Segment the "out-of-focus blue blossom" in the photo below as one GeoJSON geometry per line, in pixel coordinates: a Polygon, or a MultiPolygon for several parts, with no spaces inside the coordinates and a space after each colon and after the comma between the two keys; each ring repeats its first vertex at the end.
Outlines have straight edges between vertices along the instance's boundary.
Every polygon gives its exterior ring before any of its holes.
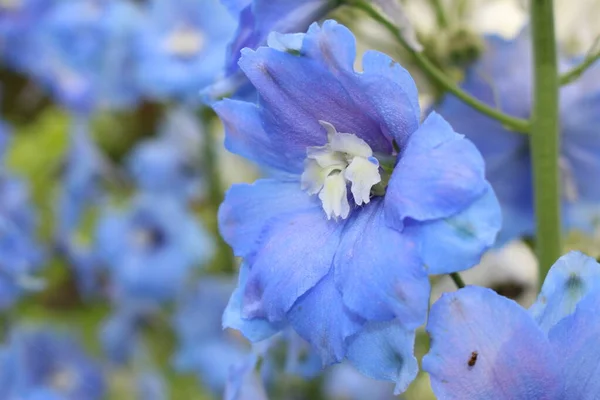
{"type": "Polygon", "coordinates": [[[36,60],[39,61],[39,54],[36,50],[35,43],[35,36],[36,30],[46,14],[57,2],[57,0],[11,0],[0,3],[0,59],[11,67],[23,72],[29,72],[36,60]]]}
{"type": "Polygon", "coordinates": [[[7,150],[10,142],[11,130],[10,126],[4,122],[0,120],[0,169],[2,166],[4,157],[7,150]]]}
{"type": "Polygon", "coordinates": [[[239,65],[260,94],[259,104],[227,99],[214,105],[227,130],[227,148],[277,172],[275,178],[231,187],[219,212],[221,234],[245,262],[240,275],[240,283],[224,316],[227,326],[238,328],[252,341],[258,341],[289,325],[316,348],[326,365],[348,357],[359,370],[373,378],[395,380],[402,392],[418,371],[413,353],[414,329],[424,322],[429,298],[428,273],[445,273],[469,268],[478,262],[482,252],[493,243],[500,226],[499,205],[484,176],[483,160],[472,143],[457,134],[439,115],[433,114],[422,124],[416,86],[407,71],[383,54],[373,51],[365,53],[362,74],[354,71],[355,40],[350,31],[331,20],[321,26],[313,24],[306,35],[274,35],[271,46],[244,51],[239,65]]]}
{"type": "Polygon", "coordinates": [[[136,47],[137,61],[137,79],[141,89],[147,96],[162,100],[193,100],[197,98],[201,89],[213,82],[222,71],[225,61],[226,44],[231,38],[235,28],[233,20],[218,0],[151,0],[147,16],[139,35],[136,47]]]}
{"type": "Polygon", "coordinates": [[[105,384],[102,372],[99,366],[85,354],[77,342],[71,337],[54,331],[38,328],[20,328],[12,331],[8,341],[0,352],[0,398],[4,399],[49,400],[99,400],[104,398],[105,392],[105,384]]]}
{"type": "Polygon", "coordinates": [[[149,318],[157,312],[156,307],[152,304],[126,302],[121,304],[117,304],[117,308],[103,324],[100,333],[100,339],[104,351],[110,362],[116,365],[122,365],[127,363],[143,350],[140,343],[140,337],[145,318],[149,318]]]}
{"type": "Polygon", "coordinates": [[[90,137],[88,120],[75,119],[73,125],[70,136],[70,144],[65,157],[61,178],[60,190],[57,207],[57,239],[62,245],[73,241],[72,237],[79,226],[84,212],[90,207],[100,202],[102,192],[99,183],[101,178],[107,171],[107,166],[103,159],[101,154],[90,137]]]}
{"type": "Polygon", "coordinates": [[[137,398],[140,400],[165,400],[169,399],[167,392],[166,384],[162,376],[155,371],[144,371],[137,376],[137,398]]]}
{"type": "MultiPolygon", "coordinates": [[[[529,139],[524,135],[506,130],[501,123],[479,113],[449,94],[435,109],[450,122],[456,131],[464,134],[476,144],[486,160],[486,175],[496,192],[502,207],[503,219],[503,228],[499,238],[500,244],[515,237],[534,234],[533,187],[529,139]]],[[[577,81],[561,89],[560,119],[561,123],[561,153],[560,164],[562,175],[563,201],[565,212],[565,221],[570,225],[586,225],[585,216],[574,214],[584,206],[594,205],[597,215],[600,201],[600,191],[594,181],[600,172],[600,112],[600,63],[588,71],[577,81]]],[[[516,117],[529,118],[531,110],[532,79],[530,74],[522,73],[532,67],[531,45],[528,33],[524,31],[516,39],[508,41],[497,37],[488,37],[487,42],[487,51],[467,72],[462,88],[486,103],[516,117]]],[[[562,59],[560,63],[563,68],[573,66],[575,62],[562,59]]]]}
{"type": "Polygon", "coordinates": [[[198,156],[202,143],[202,129],[194,112],[190,108],[182,107],[171,111],[160,129],[160,134],[158,138],[142,142],[132,151],[128,161],[128,166],[138,188],[146,192],[172,196],[184,199],[197,199],[202,192],[200,161],[198,156]]]}
{"type": "Polygon", "coordinates": [[[29,199],[29,193],[26,183],[10,175],[0,166],[0,309],[8,308],[15,302],[23,290],[37,290],[41,288],[42,282],[33,276],[41,268],[44,257],[44,253],[36,238],[37,223],[35,213],[29,199]]]}
{"type": "Polygon", "coordinates": [[[88,113],[98,108],[117,108],[128,107],[136,103],[139,95],[135,84],[134,73],[133,43],[140,19],[139,11],[131,2],[116,0],[82,0],[58,2],[47,14],[36,31],[36,51],[40,52],[30,68],[36,77],[51,90],[57,101],[73,111],[81,113],[88,113]]]}
{"type": "Polygon", "coordinates": [[[135,199],[127,210],[106,209],[98,224],[96,233],[97,255],[107,268],[113,297],[120,299],[127,299],[139,301],[166,301],[174,299],[195,271],[211,258],[213,250],[211,240],[193,214],[189,212],[185,206],[171,197],[142,194],[135,199]]]}
{"type": "Polygon", "coordinates": [[[221,316],[227,304],[227,300],[235,287],[232,281],[223,279],[206,277],[200,280],[195,290],[180,304],[174,319],[174,325],[179,341],[179,348],[175,356],[174,362],[177,370],[196,373],[204,385],[217,393],[222,393],[225,388],[229,372],[231,366],[239,364],[245,360],[249,353],[249,345],[232,330],[221,330],[221,316]]]}
{"type": "Polygon", "coordinates": [[[423,369],[430,373],[433,390],[439,399],[482,399],[514,400],[537,399],[557,400],[564,399],[595,399],[600,391],[600,381],[596,378],[600,349],[597,338],[600,333],[600,319],[597,314],[600,304],[600,265],[594,259],[573,251],[559,259],[549,272],[537,302],[527,311],[511,300],[498,295],[488,288],[469,287],[444,295],[431,309],[427,329],[432,338],[432,348],[423,360],[423,369]]]}
{"type": "Polygon", "coordinates": [[[345,364],[341,364],[335,366],[328,371],[324,383],[323,389],[326,394],[328,399],[335,400],[362,400],[366,399],[379,400],[393,400],[398,398],[393,395],[393,385],[392,383],[373,380],[362,375],[350,365],[345,364]]]}
{"type": "Polygon", "coordinates": [[[239,363],[230,367],[227,383],[223,399],[226,400],[268,400],[267,394],[262,380],[256,369],[258,358],[255,354],[251,354],[246,359],[239,363]]]}
{"type": "Polygon", "coordinates": [[[90,295],[98,290],[98,263],[90,248],[81,244],[78,238],[78,234],[84,214],[92,207],[102,203],[102,192],[100,184],[101,178],[106,176],[107,170],[107,165],[100,152],[92,140],[89,133],[89,122],[85,119],[75,118],[70,134],[70,144],[65,157],[62,171],[56,208],[56,223],[55,238],[57,246],[75,270],[80,291],[86,295],[90,295]]]}
{"type": "Polygon", "coordinates": [[[234,94],[241,95],[251,88],[241,71],[239,71],[238,61],[244,48],[255,49],[266,44],[270,32],[287,33],[305,32],[310,24],[322,18],[341,3],[339,0],[221,0],[238,22],[237,31],[228,48],[225,73],[225,78],[218,81],[204,92],[209,101],[213,99],[234,94]]]}

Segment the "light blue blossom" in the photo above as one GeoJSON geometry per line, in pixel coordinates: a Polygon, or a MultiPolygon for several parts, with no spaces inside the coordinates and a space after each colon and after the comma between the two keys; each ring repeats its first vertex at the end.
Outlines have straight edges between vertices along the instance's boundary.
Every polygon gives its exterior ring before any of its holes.
{"type": "Polygon", "coordinates": [[[600,319],[597,312],[600,306],[600,265],[594,259],[577,252],[572,252],[560,258],[549,272],[537,301],[528,311],[513,301],[498,295],[488,288],[469,287],[444,295],[431,309],[427,329],[432,339],[431,351],[423,360],[423,369],[430,374],[433,389],[438,399],[488,399],[509,400],[542,399],[549,400],[572,399],[596,399],[600,390],[597,373],[600,350],[597,339],[600,332],[600,319]]]}
{"type": "Polygon", "coordinates": [[[179,371],[194,372],[205,387],[219,394],[224,391],[228,376],[230,367],[245,360],[250,350],[248,343],[242,338],[235,335],[235,331],[221,329],[221,316],[226,305],[229,297],[235,287],[233,282],[227,279],[203,277],[199,282],[193,292],[181,301],[174,319],[174,326],[178,336],[179,348],[174,359],[174,364],[179,371]]]}
{"type": "Polygon", "coordinates": [[[224,79],[218,81],[204,92],[206,97],[209,102],[216,98],[233,95],[243,96],[252,91],[243,73],[239,70],[238,61],[244,48],[254,49],[266,45],[268,36],[272,32],[277,32],[281,34],[301,32],[305,32],[310,24],[322,18],[340,4],[340,0],[220,0],[230,12],[238,22],[237,31],[228,48],[224,79]]]}
{"type": "MultiPolygon", "coordinates": [[[[498,122],[479,113],[449,94],[435,109],[449,121],[457,132],[464,134],[476,144],[486,161],[486,175],[496,192],[502,207],[503,219],[503,228],[499,238],[500,244],[516,237],[534,234],[533,187],[529,139],[524,135],[509,131],[498,122]]],[[[600,172],[600,113],[596,112],[600,104],[600,63],[584,74],[579,80],[561,89],[560,111],[561,129],[561,146],[560,165],[562,176],[562,196],[567,226],[589,226],[589,214],[582,212],[582,208],[594,208],[597,215],[600,202],[600,191],[594,181],[600,172]]],[[[487,49],[480,60],[467,70],[462,88],[486,103],[516,117],[529,118],[531,113],[532,77],[528,72],[532,67],[531,41],[528,32],[524,31],[516,39],[508,41],[497,37],[488,37],[487,49]]],[[[574,66],[581,60],[567,60],[563,58],[559,61],[562,69],[574,66]]]]}
{"type": "Polygon", "coordinates": [[[184,200],[197,199],[202,193],[201,162],[198,156],[202,145],[202,137],[204,133],[195,113],[189,107],[180,107],[170,111],[161,127],[157,138],[141,142],[133,150],[128,159],[128,168],[138,188],[146,192],[173,196],[184,200]]]}
{"type": "Polygon", "coordinates": [[[88,113],[100,108],[120,108],[132,106],[137,102],[138,96],[133,71],[133,42],[140,18],[138,9],[127,1],[113,0],[102,1],[88,0],[59,2],[47,13],[36,31],[36,48],[39,52],[31,69],[34,76],[44,85],[48,87],[58,102],[75,112],[88,113]]]}
{"type": "Polygon", "coordinates": [[[35,275],[43,265],[44,253],[36,238],[37,219],[29,197],[29,191],[25,182],[9,174],[4,168],[0,165],[0,309],[5,309],[13,305],[23,291],[40,290],[43,284],[35,275]]]}
{"type": "Polygon", "coordinates": [[[225,9],[217,0],[152,0],[148,6],[147,14],[136,44],[137,64],[137,79],[143,93],[152,98],[163,100],[193,100],[197,98],[200,90],[214,81],[223,68],[225,61],[225,48],[234,31],[234,22],[225,9]]]}
{"type": "Polygon", "coordinates": [[[262,340],[288,325],[317,349],[326,365],[349,358],[360,371],[372,377],[397,381],[399,391],[403,391],[418,371],[412,352],[415,328],[424,323],[429,294],[428,273],[445,273],[465,269],[478,263],[481,253],[493,243],[500,224],[499,206],[485,178],[483,161],[473,144],[456,133],[438,114],[432,114],[422,123],[416,87],[409,73],[384,54],[370,51],[363,58],[363,73],[354,71],[355,39],[349,30],[333,21],[326,21],[322,27],[313,24],[305,36],[281,36],[275,46],[243,51],[240,66],[260,95],[258,105],[236,100],[223,100],[214,106],[226,128],[226,147],[274,171],[274,177],[231,187],[219,212],[220,230],[236,255],[244,258],[238,290],[234,294],[224,318],[227,325],[240,329],[252,341],[262,340]],[[291,41],[302,46],[281,52],[281,44],[291,41]]]}
{"type": "Polygon", "coordinates": [[[47,12],[55,6],[58,0],[16,0],[14,1],[7,1],[0,3],[0,59],[12,68],[18,71],[25,73],[31,72],[37,59],[39,61],[39,54],[35,39],[36,31],[47,12]]]}
{"type": "Polygon", "coordinates": [[[105,383],[100,367],[84,353],[78,342],[71,337],[54,331],[40,328],[18,328],[11,332],[8,342],[0,351],[0,395],[1,399],[52,400],[99,400],[104,398],[105,392],[105,383]]]}
{"type": "Polygon", "coordinates": [[[170,197],[142,194],[134,199],[129,209],[118,211],[110,208],[103,212],[96,231],[96,248],[98,257],[107,268],[112,292],[114,299],[144,301],[164,301],[173,300],[197,269],[203,266],[212,257],[212,244],[210,238],[196,218],[184,205],[170,197]]]}

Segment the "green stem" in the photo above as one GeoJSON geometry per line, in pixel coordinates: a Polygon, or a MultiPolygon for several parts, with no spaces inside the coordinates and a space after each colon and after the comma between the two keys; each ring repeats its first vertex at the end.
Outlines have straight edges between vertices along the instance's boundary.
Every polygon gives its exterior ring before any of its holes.
{"type": "Polygon", "coordinates": [[[465,283],[460,274],[455,272],[456,273],[453,273],[449,274],[451,278],[459,290],[460,289],[465,287],[465,283]]]}
{"type": "Polygon", "coordinates": [[[431,5],[435,12],[436,16],[437,24],[439,28],[447,28],[448,26],[448,20],[441,0],[430,0],[431,5]]]}
{"type": "Polygon", "coordinates": [[[362,0],[347,0],[347,4],[353,5],[355,7],[362,10],[388,30],[403,47],[414,59],[421,69],[436,83],[442,88],[453,94],[462,101],[476,110],[502,123],[506,128],[523,133],[528,133],[530,128],[529,121],[508,115],[497,109],[489,106],[464,91],[449,77],[431,61],[427,57],[424,53],[416,50],[406,41],[398,27],[396,26],[384,16],[369,2],[362,0]]]}
{"type": "MultiPolygon", "coordinates": [[[[560,76],[560,85],[567,85],[578,79],[583,73],[597,61],[600,60],[600,49],[590,53],[580,64],[569,71],[565,73],[560,76]]],[[[595,46],[600,42],[600,37],[596,39],[595,46]]],[[[593,45],[592,49],[595,47],[593,45]]]]}
{"type": "Polygon", "coordinates": [[[531,0],[530,7],[534,61],[534,85],[531,140],[536,222],[536,247],[540,268],[540,278],[542,283],[550,268],[559,257],[562,251],[561,236],[559,153],[559,87],[556,42],[554,24],[553,0],[531,0]]]}
{"type": "Polygon", "coordinates": [[[210,113],[204,110],[200,114],[205,127],[203,148],[202,152],[203,170],[208,189],[208,200],[212,211],[211,215],[215,218],[211,225],[215,237],[217,241],[217,245],[215,259],[218,262],[216,266],[219,272],[233,272],[235,264],[232,251],[228,244],[224,241],[219,232],[217,217],[219,207],[224,198],[224,189],[221,184],[220,173],[218,166],[218,158],[216,152],[217,146],[220,146],[215,139],[214,135],[212,135],[206,121],[211,117],[210,113]]]}

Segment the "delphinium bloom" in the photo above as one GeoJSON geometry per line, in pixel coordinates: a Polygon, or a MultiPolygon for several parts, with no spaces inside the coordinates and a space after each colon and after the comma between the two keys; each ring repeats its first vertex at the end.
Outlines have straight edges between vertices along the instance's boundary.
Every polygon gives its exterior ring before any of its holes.
{"type": "MultiPolygon", "coordinates": [[[[534,234],[533,190],[530,149],[528,138],[524,135],[509,131],[498,122],[473,110],[449,94],[435,110],[445,117],[456,130],[464,134],[476,144],[486,161],[486,175],[496,192],[502,207],[503,229],[498,238],[501,243],[519,236],[534,234]]],[[[584,74],[576,82],[562,88],[560,95],[561,147],[560,164],[562,175],[562,195],[566,222],[570,225],[585,225],[580,208],[592,205],[597,209],[600,202],[600,191],[594,182],[600,171],[600,112],[600,63],[584,74]]],[[[480,60],[467,70],[462,88],[486,103],[516,117],[529,118],[531,111],[532,78],[527,72],[532,66],[531,44],[529,34],[525,31],[515,39],[509,41],[496,37],[488,37],[487,49],[480,60]]],[[[574,65],[574,62],[561,59],[562,68],[574,65]]]]}
{"type": "Polygon", "coordinates": [[[204,91],[205,99],[210,102],[217,98],[234,94],[245,97],[248,92],[252,93],[252,89],[244,75],[239,69],[238,62],[243,48],[255,49],[266,44],[270,32],[287,33],[305,32],[310,24],[322,18],[330,11],[340,5],[340,0],[221,0],[238,23],[236,33],[228,46],[224,77],[204,91]]]}
{"type": "Polygon", "coordinates": [[[49,10],[58,2],[55,0],[9,0],[0,3],[0,58],[4,63],[12,68],[25,73],[29,72],[33,66],[39,54],[36,50],[35,41],[35,33],[41,21],[49,10]]]}
{"type": "Polygon", "coordinates": [[[423,369],[430,374],[433,389],[438,399],[479,399],[518,400],[541,399],[550,400],[573,399],[597,399],[600,388],[598,379],[600,319],[597,314],[600,304],[600,265],[594,259],[577,252],[572,252],[560,258],[549,272],[536,303],[528,310],[486,288],[468,286],[455,293],[445,294],[431,309],[427,329],[432,339],[431,351],[423,360],[423,369]]]}
{"type": "Polygon", "coordinates": [[[105,397],[105,383],[100,366],[86,355],[76,340],[71,336],[47,329],[39,328],[25,328],[21,327],[12,330],[8,341],[0,350],[0,398],[4,399],[49,400],[99,400],[105,397]]]}
{"type": "Polygon", "coordinates": [[[217,0],[151,0],[147,6],[146,18],[136,42],[137,80],[144,95],[161,100],[195,100],[200,90],[214,80],[222,69],[225,61],[225,48],[234,31],[234,22],[225,9],[217,0]]]}
{"type": "Polygon", "coordinates": [[[478,263],[481,253],[493,243],[500,224],[499,208],[494,194],[484,177],[484,163],[474,145],[455,132],[438,114],[431,114],[422,124],[416,87],[409,73],[384,54],[369,50],[362,59],[363,73],[354,71],[355,40],[350,30],[330,20],[321,27],[314,23],[305,35],[275,36],[271,47],[243,51],[240,66],[259,94],[258,104],[226,99],[214,105],[225,126],[227,148],[275,172],[272,178],[231,187],[219,211],[221,234],[244,261],[240,275],[240,285],[229,304],[227,324],[241,330],[252,341],[260,340],[289,325],[316,348],[326,365],[349,358],[361,372],[373,377],[398,381],[398,391],[404,390],[418,370],[412,351],[415,328],[424,323],[429,295],[428,272],[439,274],[466,269],[478,263]]]}
{"type": "Polygon", "coordinates": [[[3,125],[0,134],[3,149],[0,149],[0,310],[12,306],[24,290],[40,289],[41,281],[34,277],[35,273],[41,268],[44,256],[43,251],[36,238],[37,221],[35,211],[30,201],[29,191],[25,182],[11,174],[4,164],[4,148],[8,147],[10,140],[7,126],[3,125]]]}
{"type": "Polygon", "coordinates": [[[133,71],[133,39],[139,23],[139,11],[130,2],[118,0],[97,1],[93,0],[59,2],[47,13],[36,31],[36,48],[40,52],[31,68],[34,76],[43,84],[49,88],[58,102],[75,112],[88,113],[100,108],[123,108],[135,104],[138,98],[133,71]]]}
{"type": "Polygon", "coordinates": [[[249,344],[233,330],[221,330],[221,316],[227,304],[227,300],[235,287],[234,282],[224,278],[208,277],[203,277],[198,283],[192,292],[181,301],[174,318],[174,326],[178,339],[178,349],[174,357],[174,364],[179,371],[192,372],[196,374],[203,385],[216,393],[222,393],[226,384],[230,367],[243,361],[247,356],[250,350],[249,344]]]}
{"type": "Polygon", "coordinates": [[[160,128],[158,137],[139,143],[133,150],[128,159],[128,168],[138,188],[146,192],[172,196],[185,200],[196,199],[202,194],[201,163],[198,154],[201,148],[203,132],[197,117],[193,111],[185,106],[170,111],[165,121],[160,128]]]}
{"type": "Polygon", "coordinates": [[[208,261],[212,255],[212,247],[210,238],[193,214],[180,202],[170,197],[140,194],[132,202],[127,210],[105,210],[100,218],[96,233],[96,247],[97,255],[107,270],[112,292],[115,299],[159,302],[173,300],[195,271],[208,261]]]}
{"type": "Polygon", "coordinates": [[[89,245],[82,243],[79,232],[85,216],[93,207],[102,203],[103,194],[101,180],[108,176],[108,165],[90,136],[88,119],[75,117],[70,133],[70,143],[63,161],[56,205],[56,216],[55,241],[58,250],[69,262],[74,269],[77,277],[80,292],[87,295],[95,293],[98,289],[98,279],[97,262],[89,245]]]}

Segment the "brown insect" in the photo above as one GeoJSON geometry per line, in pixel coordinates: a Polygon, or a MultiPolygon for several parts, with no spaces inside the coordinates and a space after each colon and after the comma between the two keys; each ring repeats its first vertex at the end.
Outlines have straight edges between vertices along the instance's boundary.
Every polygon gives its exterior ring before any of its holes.
{"type": "Polygon", "coordinates": [[[471,367],[475,366],[476,363],[478,358],[478,352],[476,351],[474,351],[472,352],[467,364],[468,364],[469,367],[471,367]]]}

